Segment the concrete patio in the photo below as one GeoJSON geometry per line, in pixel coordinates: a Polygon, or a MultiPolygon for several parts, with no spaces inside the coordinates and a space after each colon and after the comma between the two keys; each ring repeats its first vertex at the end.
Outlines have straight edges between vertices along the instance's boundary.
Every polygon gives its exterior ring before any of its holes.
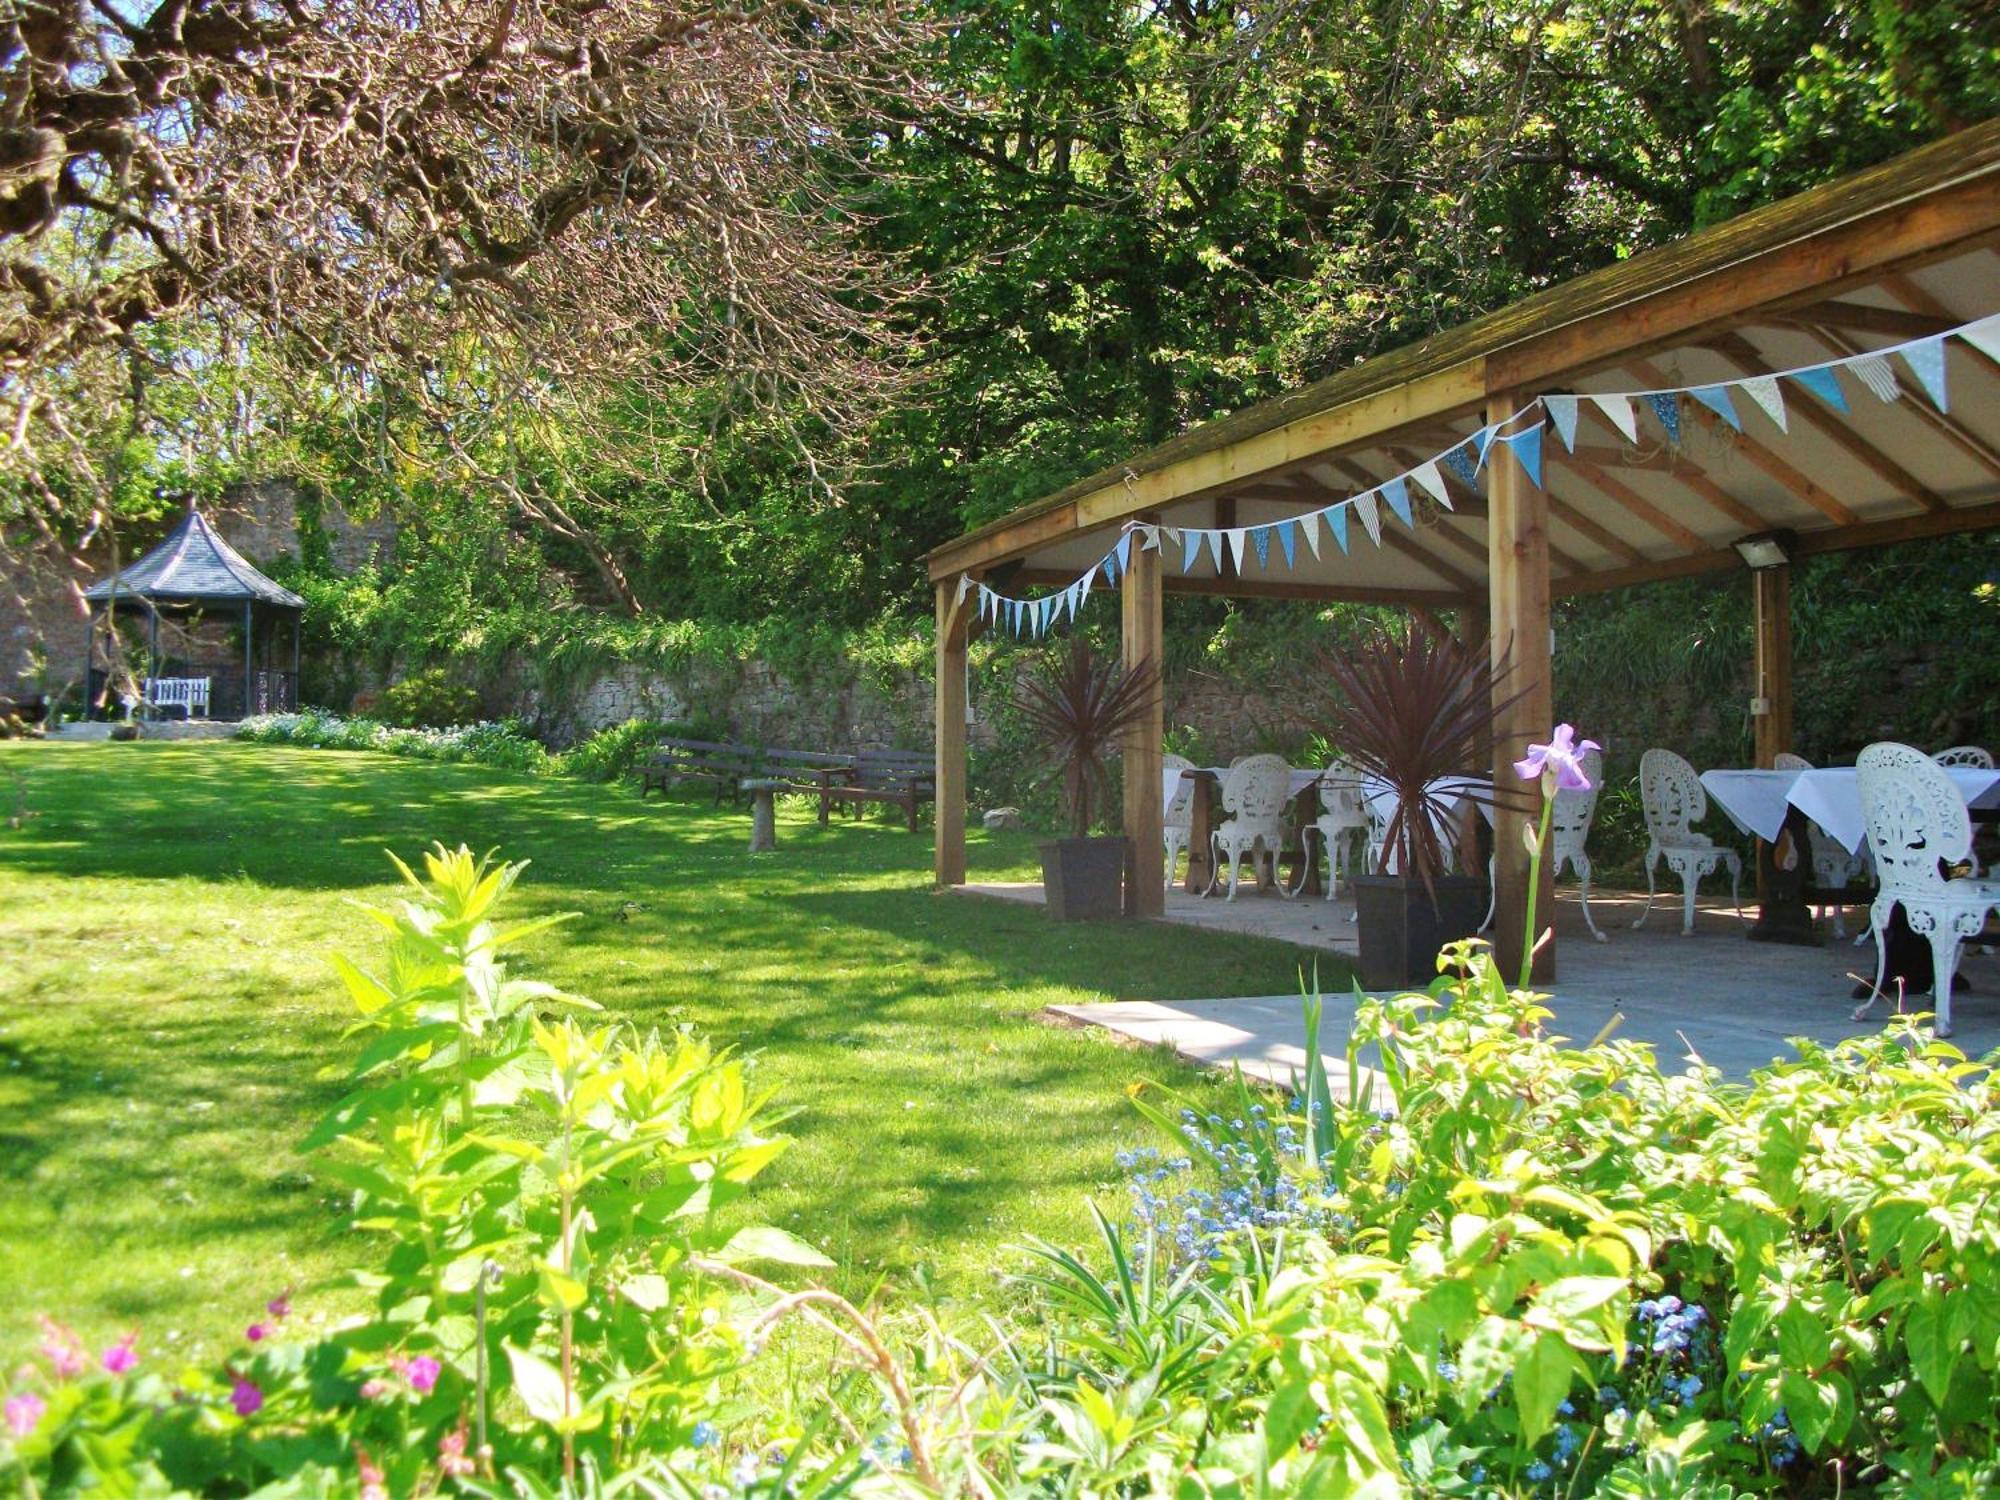
{"type": "MultiPolygon", "coordinates": [[[[1800,1035],[1828,1045],[1869,1030],[1891,1007],[1880,1001],[1870,1022],[1851,1021],[1853,975],[1873,977],[1874,949],[1829,937],[1823,947],[1802,947],[1748,942],[1743,935],[1755,909],[1738,918],[1727,903],[1702,902],[1693,936],[1679,935],[1679,897],[1658,904],[1645,929],[1631,929],[1644,900],[1623,892],[1593,892],[1592,911],[1608,942],[1594,943],[1584,925],[1573,885],[1557,888],[1558,979],[1552,988],[1556,1031],[1582,1044],[1617,1018],[1616,1036],[1651,1044],[1664,1062],[1694,1053],[1736,1079],[1792,1050],[1789,1039],[1800,1035]]],[[[1192,1061],[1217,1066],[1239,1064],[1251,1075],[1286,1083],[1305,1061],[1303,1025],[1298,995],[1163,1001],[1140,999],[1053,1008],[1066,1019],[1105,1028],[1137,1044],[1167,1047],[1192,1061]]],[[[1352,904],[1243,893],[1234,904],[1175,892],[1162,919],[1171,924],[1256,936],[1335,953],[1354,953],[1356,929],[1352,904]]],[[[2000,1048],[2000,959],[1971,947],[1966,950],[1954,999],[1955,1045],[1975,1058],[2000,1048]]],[[[1354,1004],[1352,996],[1329,992],[1324,1046],[1343,1051],[1354,1004]]],[[[973,884],[963,888],[968,894],[1040,905],[1040,885],[973,884]]],[[[1848,913],[1850,933],[1866,921],[1864,908],[1848,913]]],[[[1915,997],[1910,1009],[1928,1009],[1928,997],[1915,997]]]]}

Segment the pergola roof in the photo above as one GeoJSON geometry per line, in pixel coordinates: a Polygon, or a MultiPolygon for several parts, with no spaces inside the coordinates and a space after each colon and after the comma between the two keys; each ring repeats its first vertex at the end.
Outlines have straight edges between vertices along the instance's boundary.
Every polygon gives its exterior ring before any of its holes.
{"type": "MultiPolygon", "coordinates": [[[[1794,368],[1931,335],[2000,310],[2000,121],[1991,121],[1889,162],[1532,296],[1502,310],[1185,433],[937,549],[928,560],[934,581],[971,571],[1009,589],[1067,583],[1102,556],[1128,519],[1201,527],[1256,525],[1306,513],[1399,474],[1473,433],[1504,395],[1660,390],[1794,368]]],[[[1552,591],[1560,595],[1740,565],[1729,543],[1751,532],[1792,529],[1803,554],[2000,525],[2000,365],[1956,338],[1948,343],[1949,415],[1916,393],[1891,403],[1863,394],[1841,414],[1801,391],[1790,392],[1788,431],[1752,411],[1740,434],[1696,401],[1681,401],[1681,441],[1670,446],[1648,427],[1632,445],[1586,402],[1574,454],[1546,444],[1552,591]]],[[[1242,576],[1221,576],[1206,553],[1184,572],[1178,555],[1165,564],[1168,590],[1456,605],[1486,593],[1489,562],[1485,496],[1453,479],[1451,510],[1422,499],[1413,530],[1384,523],[1384,545],[1299,555],[1295,569],[1246,559],[1242,576]]]]}
{"type": "Polygon", "coordinates": [[[83,591],[87,601],[104,602],[121,596],[161,602],[260,604],[302,611],[307,605],[302,597],[267,578],[218,535],[196,508],[190,507],[181,521],[163,542],[114,577],[99,581],[83,591]]]}

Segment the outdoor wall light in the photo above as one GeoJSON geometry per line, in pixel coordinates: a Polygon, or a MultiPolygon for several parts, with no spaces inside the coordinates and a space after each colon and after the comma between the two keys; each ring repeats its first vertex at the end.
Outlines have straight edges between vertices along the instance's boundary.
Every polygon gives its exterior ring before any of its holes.
{"type": "Polygon", "coordinates": [[[1746,536],[1731,544],[1748,568],[1760,571],[1787,566],[1793,559],[1796,543],[1796,535],[1786,528],[1746,536]]]}

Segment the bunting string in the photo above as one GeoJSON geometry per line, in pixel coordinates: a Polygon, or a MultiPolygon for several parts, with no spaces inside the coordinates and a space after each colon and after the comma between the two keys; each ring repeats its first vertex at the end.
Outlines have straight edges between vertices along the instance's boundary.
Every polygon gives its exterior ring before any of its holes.
{"type": "Polygon", "coordinates": [[[1683,398],[1695,402],[1740,434],[1746,411],[1754,411],[1786,433],[1788,386],[1838,414],[1851,414],[1841,373],[1882,402],[1895,402],[1906,393],[1899,367],[1939,412],[1948,412],[1946,341],[1956,338],[2000,363],[2000,313],[1937,334],[1796,368],[1686,386],[1617,392],[1546,394],[1364,492],[1303,514],[1245,526],[1200,528],[1128,520],[1110,550],[1065,587],[1034,598],[1009,596],[961,573],[956,598],[977,590],[978,618],[1019,637],[1038,640],[1065,621],[1074,623],[1096,584],[1112,587],[1129,571],[1133,545],[1161,553],[1163,563],[1178,558],[1181,573],[1192,573],[1207,555],[1219,575],[1227,565],[1244,574],[1247,553],[1259,571],[1270,571],[1276,559],[1288,572],[1296,567],[1301,541],[1314,560],[1322,557],[1322,529],[1344,556],[1351,551],[1354,519],[1373,546],[1382,546],[1384,508],[1397,524],[1416,529],[1411,486],[1447,511],[1453,508],[1446,471],[1471,488],[1497,446],[1504,447],[1532,484],[1543,487],[1544,433],[1551,428],[1566,451],[1575,452],[1580,413],[1587,402],[1631,444],[1638,444],[1640,411],[1650,414],[1672,445],[1681,441],[1683,398]]]}

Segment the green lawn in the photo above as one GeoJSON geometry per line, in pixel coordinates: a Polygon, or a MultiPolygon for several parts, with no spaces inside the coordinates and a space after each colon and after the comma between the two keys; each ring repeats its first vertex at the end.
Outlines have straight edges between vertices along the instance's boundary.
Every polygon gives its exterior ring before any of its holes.
{"type": "MultiPolygon", "coordinates": [[[[21,803],[32,816],[16,831],[0,821],[0,1288],[0,1359],[22,1348],[44,1308],[97,1333],[140,1323],[151,1346],[213,1351],[271,1292],[295,1283],[309,1305],[351,1252],[340,1202],[293,1147],[340,1087],[320,1071],[347,1058],[345,1005],[327,960],[337,950],[373,962],[377,930],[356,905],[393,894],[385,846],[410,856],[433,838],[535,861],[516,897],[516,915],[574,909],[581,918],[529,948],[520,967],[650,1026],[686,1023],[760,1055],[799,1143],[763,1181],[755,1211],[825,1246],[847,1292],[926,1286],[951,1302],[990,1297],[995,1248],[1029,1234],[1074,1240],[1087,1232],[1086,1196],[1117,1197],[1111,1154],[1144,1131],[1122,1095],[1141,1076],[1194,1081],[1179,1065],[1033,1019],[1048,1003],[1125,996],[1164,998],[1279,991],[1295,986],[1299,951],[1265,942],[1149,926],[1052,927],[1038,911],[931,890],[928,837],[876,822],[820,830],[804,808],[782,811],[778,855],[746,856],[747,814],[693,801],[641,804],[632,791],[358,754],[228,744],[0,745],[0,820],[21,803]]],[[[973,835],[974,875],[1026,876],[1033,842],[973,835]]]]}

